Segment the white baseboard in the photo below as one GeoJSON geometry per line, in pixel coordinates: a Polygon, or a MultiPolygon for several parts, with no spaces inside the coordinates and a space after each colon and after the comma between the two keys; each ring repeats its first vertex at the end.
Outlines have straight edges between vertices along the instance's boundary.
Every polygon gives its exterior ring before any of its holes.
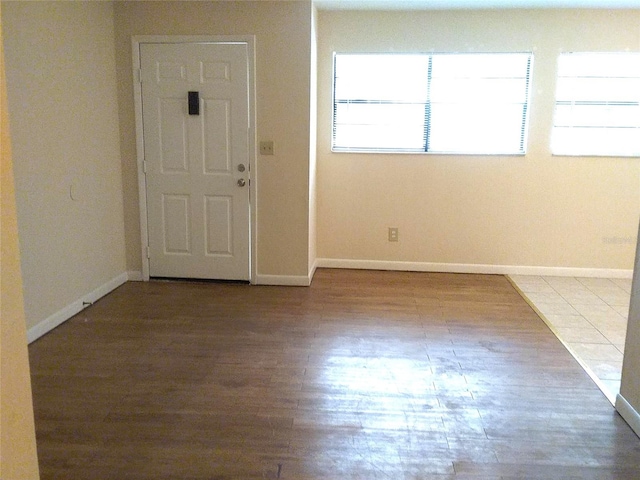
{"type": "Polygon", "coordinates": [[[317,268],[333,268],[404,271],[456,273],[491,274],[512,275],[533,275],[556,276],[583,277],[621,278],[632,278],[633,270],[615,269],[557,267],[529,266],[472,264],[444,263],[416,262],[365,260],[319,258],[316,262],[317,268]]]}
{"type": "Polygon", "coordinates": [[[308,285],[311,285],[313,278],[318,267],[318,261],[319,260],[315,259],[309,271],[308,276],[308,281],[309,281],[308,285]]]}
{"type": "Polygon", "coordinates": [[[31,328],[27,332],[27,341],[31,343],[55,328],[84,309],[87,303],[93,303],[123,284],[128,280],[128,273],[122,273],[77,300],[68,305],[31,328]]]}
{"type": "Polygon", "coordinates": [[[127,277],[128,281],[144,281],[144,279],[143,275],[141,271],[128,271],[127,273],[127,277]]]}
{"type": "Polygon", "coordinates": [[[618,394],[616,398],[615,407],[618,412],[629,425],[636,434],[640,437],[640,415],[628,402],[621,394],[618,394]]]}
{"type": "Polygon", "coordinates": [[[255,285],[289,286],[310,286],[318,266],[318,260],[316,259],[311,266],[307,275],[308,276],[281,275],[256,274],[255,281],[255,285]]]}
{"type": "Polygon", "coordinates": [[[298,276],[292,275],[273,275],[257,274],[255,280],[255,285],[287,286],[309,286],[311,282],[310,275],[305,276],[303,275],[298,276]]]}

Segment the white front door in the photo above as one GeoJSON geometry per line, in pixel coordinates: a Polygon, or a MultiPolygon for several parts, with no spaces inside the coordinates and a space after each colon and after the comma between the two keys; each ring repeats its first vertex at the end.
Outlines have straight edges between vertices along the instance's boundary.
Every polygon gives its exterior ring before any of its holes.
{"type": "Polygon", "coordinates": [[[246,43],[188,43],[178,44],[140,43],[140,53],[147,208],[149,272],[151,277],[167,277],[248,280],[250,251],[249,162],[248,48],[246,43]]]}

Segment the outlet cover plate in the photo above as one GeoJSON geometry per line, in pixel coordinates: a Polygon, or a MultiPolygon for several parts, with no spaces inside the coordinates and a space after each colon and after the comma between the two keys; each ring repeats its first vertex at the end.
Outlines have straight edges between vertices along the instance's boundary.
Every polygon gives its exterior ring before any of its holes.
{"type": "Polygon", "coordinates": [[[259,143],[260,153],[262,155],[274,155],[274,142],[272,141],[262,141],[259,143]]]}

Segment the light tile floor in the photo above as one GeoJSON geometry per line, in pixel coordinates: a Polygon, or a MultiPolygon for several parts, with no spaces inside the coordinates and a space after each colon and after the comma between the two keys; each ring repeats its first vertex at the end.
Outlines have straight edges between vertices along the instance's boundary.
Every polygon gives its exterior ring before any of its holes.
{"type": "Polygon", "coordinates": [[[543,276],[511,275],[510,279],[557,336],[588,372],[613,404],[619,391],[631,288],[631,279],[585,278],[543,276]]]}

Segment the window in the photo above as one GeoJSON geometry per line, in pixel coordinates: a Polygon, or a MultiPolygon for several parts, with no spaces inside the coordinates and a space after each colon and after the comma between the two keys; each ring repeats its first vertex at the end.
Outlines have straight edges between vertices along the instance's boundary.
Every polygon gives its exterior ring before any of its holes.
{"type": "Polygon", "coordinates": [[[524,154],[526,146],[529,88],[532,54],[334,54],[334,101],[332,147],[333,151],[418,152],[481,154],[524,154]]]}
{"type": "Polygon", "coordinates": [[[558,155],[617,156],[640,156],[640,53],[567,53],[559,56],[554,122],[551,146],[552,153],[558,155]]]}

